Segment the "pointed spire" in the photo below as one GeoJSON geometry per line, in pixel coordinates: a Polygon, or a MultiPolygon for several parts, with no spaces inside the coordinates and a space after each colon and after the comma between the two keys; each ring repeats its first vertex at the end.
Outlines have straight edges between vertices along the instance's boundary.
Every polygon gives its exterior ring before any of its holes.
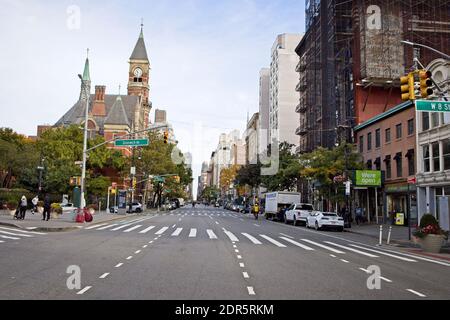
{"type": "Polygon", "coordinates": [[[141,60],[148,61],[148,57],[144,39],[143,30],[143,21],[142,19],[141,25],[141,29],[139,37],[130,59],[131,60],[141,60]]]}
{"type": "Polygon", "coordinates": [[[85,64],[83,75],[83,81],[91,81],[90,76],[89,59],[89,49],[87,49],[87,55],[86,59],[85,64]]]}

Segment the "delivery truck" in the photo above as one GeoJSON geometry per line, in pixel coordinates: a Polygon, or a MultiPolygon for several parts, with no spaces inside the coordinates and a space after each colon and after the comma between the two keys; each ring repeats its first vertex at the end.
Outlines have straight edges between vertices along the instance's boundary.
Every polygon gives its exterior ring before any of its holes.
{"type": "Polygon", "coordinates": [[[301,194],[292,192],[272,192],[265,195],[265,215],[266,219],[278,220],[282,220],[284,218],[279,214],[284,207],[289,208],[292,204],[301,202],[301,194]]]}

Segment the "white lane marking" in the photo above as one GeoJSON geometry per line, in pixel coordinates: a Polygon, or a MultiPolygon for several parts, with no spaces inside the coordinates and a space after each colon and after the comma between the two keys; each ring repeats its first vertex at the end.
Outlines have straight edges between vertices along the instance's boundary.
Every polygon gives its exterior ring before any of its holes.
{"type": "Polygon", "coordinates": [[[81,295],[85,293],[92,288],[92,286],[88,286],[86,287],[77,293],[77,295],[81,295]]]}
{"type": "Polygon", "coordinates": [[[120,268],[123,264],[124,263],[120,263],[116,265],[115,268],[120,268]]]}
{"type": "Polygon", "coordinates": [[[303,241],[311,244],[325,249],[338,254],[344,254],[344,252],[337,250],[328,246],[323,245],[319,243],[314,242],[307,239],[300,239],[303,241]]]}
{"type": "Polygon", "coordinates": [[[116,226],[119,224],[111,224],[113,225],[108,225],[104,227],[102,227],[98,229],[96,229],[97,231],[101,230],[105,230],[116,226]]]}
{"type": "Polygon", "coordinates": [[[421,293],[411,289],[407,289],[407,291],[416,295],[420,297],[424,298],[427,296],[421,293]]]}
{"type": "Polygon", "coordinates": [[[337,258],[337,256],[330,254],[331,257],[336,258],[337,258]]]}
{"type": "Polygon", "coordinates": [[[270,242],[278,247],[283,248],[287,247],[283,244],[265,235],[259,235],[263,238],[270,242]]]}
{"type": "Polygon", "coordinates": [[[89,230],[100,227],[107,225],[107,223],[102,223],[104,224],[100,224],[92,226],[85,228],[85,230],[89,230]]]}
{"type": "Polygon", "coordinates": [[[262,244],[259,240],[252,236],[246,233],[242,233],[242,235],[243,235],[249,239],[253,244],[261,245],[262,244]]]}
{"type": "Polygon", "coordinates": [[[129,227],[133,225],[133,223],[129,224],[122,225],[118,227],[111,230],[112,231],[116,231],[129,227]]]}
{"type": "Polygon", "coordinates": [[[324,242],[334,246],[338,247],[342,249],[351,251],[368,257],[374,258],[378,258],[378,256],[368,253],[358,250],[341,245],[332,242],[326,241],[324,242]]]}
{"type": "Polygon", "coordinates": [[[174,228],[176,227],[176,224],[175,224],[171,227],[174,228]]]}
{"type": "Polygon", "coordinates": [[[154,234],[159,235],[161,235],[165,233],[165,231],[166,231],[170,228],[166,227],[163,227],[163,228],[159,230],[159,231],[154,234]]]}
{"type": "Polygon", "coordinates": [[[189,238],[193,238],[196,237],[197,233],[197,229],[194,228],[190,230],[189,238]]]}
{"type": "Polygon", "coordinates": [[[243,276],[245,279],[249,279],[249,274],[247,272],[243,272],[243,276]]]}
{"type": "Polygon", "coordinates": [[[103,275],[98,278],[102,279],[104,279],[111,273],[104,273],[103,275]]]}
{"type": "Polygon", "coordinates": [[[134,257],[132,256],[130,256],[126,258],[126,260],[130,260],[134,257]]]}
{"type": "Polygon", "coordinates": [[[392,283],[393,281],[384,277],[381,277],[379,278],[389,283],[392,283]]]}
{"type": "Polygon", "coordinates": [[[349,261],[342,259],[340,260],[345,263],[351,263],[349,261]]]}
{"type": "Polygon", "coordinates": [[[237,246],[235,245],[233,245],[233,248],[237,249],[237,246]]]}
{"type": "Polygon", "coordinates": [[[140,234],[144,234],[155,228],[155,226],[151,226],[139,232],[140,234]]]}
{"type": "Polygon", "coordinates": [[[351,244],[351,246],[365,250],[376,253],[387,256],[391,257],[405,261],[410,262],[417,262],[417,261],[407,258],[396,256],[388,253],[382,252],[384,251],[375,250],[367,248],[364,247],[351,244]]]}
{"type": "Polygon", "coordinates": [[[208,229],[207,228],[207,233],[210,239],[218,239],[216,235],[213,231],[214,230],[208,229]]]}
{"type": "Polygon", "coordinates": [[[280,235],[281,235],[288,238],[292,239],[296,239],[294,237],[287,235],[283,233],[280,233],[280,235]]]}
{"type": "Polygon", "coordinates": [[[148,245],[145,245],[141,248],[145,248],[144,249],[148,247],[148,245]]]}
{"type": "Polygon", "coordinates": [[[5,241],[0,240],[0,243],[4,243],[5,241]]]}
{"type": "Polygon", "coordinates": [[[254,226],[259,227],[261,226],[257,224],[253,224],[255,225],[254,226]]]}
{"type": "MultiPolygon", "coordinates": [[[[400,255],[413,258],[419,260],[421,260],[438,264],[450,267],[450,263],[446,263],[444,262],[431,259],[425,258],[419,256],[408,254],[398,252],[390,250],[383,249],[386,251],[399,254],[400,255]]],[[[415,260],[414,262],[416,262],[415,260]]]]}
{"type": "Polygon", "coordinates": [[[27,234],[18,234],[5,231],[0,230],[0,234],[1,233],[14,236],[24,237],[28,237],[30,238],[34,236],[27,234]]]}
{"type": "Polygon", "coordinates": [[[184,228],[177,228],[179,229],[175,229],[177,230],[173,232],[171,236],[176,237],[174,236],[179,236],[183,229],[184,228]]]}
{"type": "Polygon", "coordinates": [[[215,223],[218,225],[219,225],[219,222],[216,221],[215,223]]]}
{"type": "Polygon", "coordinates": [[[228,231],[224,231],[225,234],[229,237],[232,242],[239,242],[239,239],[232,233],[228,231]]]}
{"type": "Polygon", "coordinates": [[[136,252],[135,250],[135,254],[137,254],[141,253],[141,250],[137,250],[136,252]]]}
{"type": "Polygon", "coordinates": [[[304,249],[308,251],[314,251],[316,250],[312,248],[297,242],[298,241],[295,241],[289,238],[283,237],[279,237],[282,239],[294,245],[304,249]]]}
{"type": "Polygon", "coordinates": [[[237,259],[241,260],[242,258],[242,256],[238,255],[237,254],[237,259]]]}
{"type": "Polygon", "coordinates": [[[249,295],[256,295],[253,287],[247,287],[247,288],[249,295]]]}
{"type": "Polygon", "coordinates": [[[128,233],[133,231],[143,226],[141,225],[137,225],[124,231],[124,233],[128,233]]]}
{"type": "Polygon", "coordinates": [[[245,268],[245,264],[243,263],[239,263],[239,264],[241,268],[245,268]]]}
{"type": "Polygon", "coordinates": [[[25,229],[30,230],[34,230],[38,228],[36,227],[28,227],[25,229]]]}
{"type": "Polygon", "coordinates": [[[239,253],[239,250],[237,249],[235,249],[235,253],[239,253]]]}
{"type": "Polygon", "coordinates": [[[42,235],[46,235],[47,233],[31,231],[22,230],[18,229],[10,228],[0,227],[0,229],[13,231],[20,232],[28,234],[35,234],[42,235]]]}
{"type": "Polygon", "coordinates": [[[180,221],[178,222],[182,221],[181,217],[178,221],[180,221]]]}
{"type": "Polygon", "coordinates": [[[22,238],[18,238],[9,236],[0,235],[0,238],[14,240],[19,240],[22,238]]]}

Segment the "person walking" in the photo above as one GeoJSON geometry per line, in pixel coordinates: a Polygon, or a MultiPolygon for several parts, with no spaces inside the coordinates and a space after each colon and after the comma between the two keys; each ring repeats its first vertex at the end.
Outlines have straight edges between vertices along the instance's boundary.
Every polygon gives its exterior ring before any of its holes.
{"type": "Polygon", "coordinates": [[[31,211],[34,216],[35,211],[36,213],[37,211],[37,207],[39,200],[38,196],[35,196],[32,200],[32,206],[33,204],[32,210],[33,211],[31,211]]]}
{"type": "Polygon", "coordinates": [[[44,199],[44,204],[43,221],[49,221],[50,217],[51,205],[50,196],[47,194],[44,199]]]}
{"type": "Polygon", "coordinates": [[[26,195],[23,195],[20,201],[20,208],[19,219],[21,220],[25,220],[25,217],[28,204],[27,199],[25,196],[26,195]]]}

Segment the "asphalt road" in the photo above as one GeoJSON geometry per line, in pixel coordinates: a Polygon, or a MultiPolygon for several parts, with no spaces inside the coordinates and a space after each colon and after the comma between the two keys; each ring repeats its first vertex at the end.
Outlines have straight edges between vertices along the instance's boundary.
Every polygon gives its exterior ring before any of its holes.
{"type": "Polygon", "coordinates": [[[450,263],[405,253],[390,247],[378,247],[375,240],[356,234],[310,230],[261,219],[257,221],[251,216],[214,208],[196,207],[156,215],[129,217],[106,224],[95,224],[80,230],[53,234],[26,232],[0,226],[0,299],[75,299],[90,300],[101,299],[164,300],[307,300],[312,299],[405,300],[450,299],[450,263]],[[69,290],[66,284],[68,277],[67,268],[72,265],[81,267],[81,288],[69,290]],[[370,266],[377,266],[381,272],[381,288],[370,290],[367,285],[370,266]]]}

